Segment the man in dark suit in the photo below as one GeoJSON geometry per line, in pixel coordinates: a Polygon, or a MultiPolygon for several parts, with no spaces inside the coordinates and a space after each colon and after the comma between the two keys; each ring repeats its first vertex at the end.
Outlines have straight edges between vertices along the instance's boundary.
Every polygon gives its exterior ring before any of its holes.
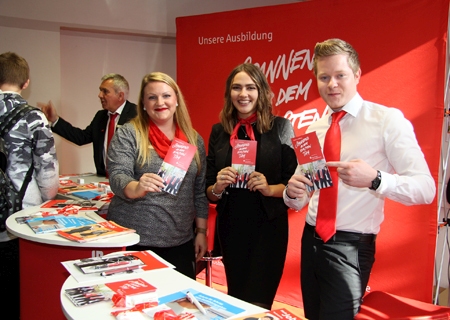
{"type": "Polygon", "coordinates": [[[66,139],[80,146],[93,142],[93,152],[97,175],[102,176],[106,176],[106,154],[109,119],[110,114],[118,113],[119,115],[115,120],[115,128],[124,124],[131,119],[136,116],[136,105],[127,101],[129,90],[129,85],[127,80],[121,75],[112,73],[102,77],[99,89],[100,91],[98,96],[102,105],[103,110],[98,111],[91,122],[84,130],[73,126],[67,121],[59,117],[51,101],[47,104],[38,103],[38,105],[52,124],[52,131],[66,139]]]}

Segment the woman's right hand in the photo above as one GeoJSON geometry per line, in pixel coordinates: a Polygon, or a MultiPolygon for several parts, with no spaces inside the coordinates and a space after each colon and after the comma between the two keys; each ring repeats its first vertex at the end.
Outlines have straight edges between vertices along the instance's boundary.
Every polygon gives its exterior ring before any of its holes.
{"type": "Polygon", "coordinates": [[[144,173],[139,180],[137,187],[138,191],[145,192],[145,193],[150,192],[161,192],[161,191],[165,186],[164,181],[159,175],[152,173],[144,173]]]}
{"type": "Polygon", "coordinates": [[[152,173],[144,173],[138,181],[133,181],[128,184],[125,188],[124,192],[126,197],[132,199],[143,197],[149,192],[160,192],[165,186],[163,180],[159,175],[152,173]]]}
{"type": "Polygon", "coordinates": [[[235,168],[229,167],[225,167],[219,171],[217,175],[216,182],[214,190],[217,194],[221,192],[232,183],[236,183],[237,172],[235,168]]]}

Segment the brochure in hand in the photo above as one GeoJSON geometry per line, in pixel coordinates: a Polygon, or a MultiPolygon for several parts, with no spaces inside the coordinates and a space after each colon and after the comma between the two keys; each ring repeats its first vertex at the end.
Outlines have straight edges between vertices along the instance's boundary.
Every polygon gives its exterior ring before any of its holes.
{"type": "Polygon", "coordinates": [[[159,170],[158,175],[163,178],[165,186],[162,190],[171,194],[176,195],[182,183],[188,169],[197,150],[197,147],[179,139],[174,138],[170,147],[159,170]]]}
{"type": "Polygon", "coordinates": [[[159,306],[151,309],[145,309],[142,311],[154,319],[159,312],[172,311],[177,315],[181,315],[185,316],[190,314],[199,319],[212,319],[217,320],[229,318],[245,311],[245,310],[230,304],[220,299],[192,289],[190,289],[181,291],[159,298],[159,306]]]}
{"type": "Polygon", "coordinates": [[[57,234],[69,240],[78,242],[82,243],[122,235],[136,232],[135,230],[121,226],[116,223],[112,221],[105,221],[96,223],[80,228],[76,227],[72,228],[68,228],[57,231],[57,234]]]}
{"type": "Polygon", "coordinates": [[[257,141],[251,140],[241,140],[237,139],[233,141],[235,142],[232,153],[232,167],[237,170],[237,176],[236,183],[230,185],[231,188],[247,188],[248,180],[249,175],[255,170],[256,160],[257,145],[257,141]]]}
{"type": "Polygon", "coordinates": [[[309,192],[320,189],[330,187],[333,185],[328,167],[326,166],[326,162],[319,142],[315,131],[300,136],[291,138],[301,172],[313,183],[313,186],[306,185],[307,189],[309,192]]]}
{"type": "Polygon", "coordinates": [[[70,215],[72,216],[58,215],[51,215],[53,216],[38,217],[25,220],[30,227],[36,234],[40,234],[56,232],[61,229],[74,228],[89,228],[88,226],[96,223],[96,221],[92,219],[88,219],[83,216],[78,216],[70,215]]]}

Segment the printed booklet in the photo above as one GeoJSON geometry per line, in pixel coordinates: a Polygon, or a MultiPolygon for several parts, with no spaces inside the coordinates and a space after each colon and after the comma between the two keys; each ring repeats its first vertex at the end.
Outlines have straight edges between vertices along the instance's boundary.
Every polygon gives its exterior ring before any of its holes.
{"type": "Polygon", "coordinates": [[[143,312],[154,319],[157,313],[166,311],[170,313],[173,312],[177,315],[187,316],[191,315],[198,319],[205,320],[212,319],[217,320],[226,319],[236,315],[245,311],[245,310],[230,304],[220,299],[203,293],[193,289],[190,289],[181,291],[159,298],[159,304],[157,307],[149,309],[144,309],[143,312]],[[195,298],[193,303],[188,297],[188,292],[195,298]],[[197,301],[205,313],[203,314],[196,304],[197,301]]]}
{"type": "Polygon", "coordinates": [[[266,312],[255,314],[234,318],[236,320],[257,320],[261,319],[272,320],[306,320],[306,318],[296,315],[284,308],[280,308],[282,309],[271,310],[266,312]]]}
{"type": "Polygon", "coordinates": [[[138,305],[144,304],[146,308],[155,307],[158,303],[157,288],[141,278],[132,279],[87,286],[83,286],[66,289],[64,293],[75,306],[84,306],[103,301],[107,301],[111,300],[113,303],[113,307],[122,308],[132,308],[138,305]]]}
{"type": "Polygon", "coordinates": [[[122,235],[137,232],[133,229],[123,227],[112,221],[104,221],[82,227],[76,227],[57,230],[57,234],[69,240],[78,242],[82,243],[122,235]]]}
{"type": "Polygon", "coordinates": [[[90,210],[94,211],[99,209],[103,204],[104,203],[99,201],[83,200],[63,200],[57,199],[55,200],[49,200],[42,204],[40,208],[62,208],[68,206],[74,206],[79,207],[79,210],[90,210]]]}
{"type": "Polygon", "coordinates": [[[96,184],[92,183],[84,184],[80,184],[72,182],[69,184],[61,184],[61,180],[60,182],[60,186],[58,189],[58,193],[63,194],[70,194],[77,191],[98,190],[101,188],[96,184]]]}
{"type": "Polygon", "coordinates": [[[326,166],[326,162],[319,142],[317,137],[316,132],[311,132],[291,139],[301,171],[313,184],[313,188],[306,184],[307,189],[309,192],[320,189],[330,187],[333,185],[328,167],[326,166]]]}
{"type": "Polygon", "coordinates": [[[79,282],[94,280],[107,276],[112,276],[127,273],[138,273],[144,271],[156,270],[166,268],[174,268],[174,266],[149,250],[144,251],[114,253],[99,257],[91,257],[80,259],[61,262],[70,274],[79,282]]]}
{"type": "Polygon", "coordinates": [[[251,140],[242,140],[236,139],[234,141],[234,145],[232,153],[232,167],[237,170],[237,176],[236,183],[230,184],[230,188],[247,188],[248,180],[249,175],[255,170],[256,160],[257,145],[257,141],[251,140]]]}
{"type": "Polygon", "coordinates": [[[170,147],[159,170],[158,175],[163,178],[165,186],[162,190],[171,194],[176,195],[182,183],[188,169],[197,150],[197,147],[179,139],[174,138],[170,147]]]}
{"type": "Polygon", "coordinates": [[[97,223],[95,220],[85,218],[84,216],[76,216],[54,215],[50,215],[52,216],[38,217],[24,220],[36,234],[40,234],[56,232],[61,229],[74,228],[90,228],[87,226],[97,223]]]}

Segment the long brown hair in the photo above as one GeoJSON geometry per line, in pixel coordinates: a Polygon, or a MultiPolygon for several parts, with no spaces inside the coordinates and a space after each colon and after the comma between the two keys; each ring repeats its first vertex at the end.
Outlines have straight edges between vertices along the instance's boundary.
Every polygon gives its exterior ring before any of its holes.
{"type": "Polygon", "coordinates": [[[219,115],[221,123],[227,133],[231,134],[238,120],[237,110],[234,106],[231,99],[231,90],[235,76],[240,72],[245,72],[253,80],[257,87],[258,91],[258,98],[256,104],[257,121],[256,126],[257,131],[262,134],[268,131],[272,128],[274,117],[272,113],[273,106],[272,101],[274,96],[266,77],[260,68],[250,63],[243,63],[234,68],[228,77],[226,81],[224,100],[224,106],[219,115]]]}

